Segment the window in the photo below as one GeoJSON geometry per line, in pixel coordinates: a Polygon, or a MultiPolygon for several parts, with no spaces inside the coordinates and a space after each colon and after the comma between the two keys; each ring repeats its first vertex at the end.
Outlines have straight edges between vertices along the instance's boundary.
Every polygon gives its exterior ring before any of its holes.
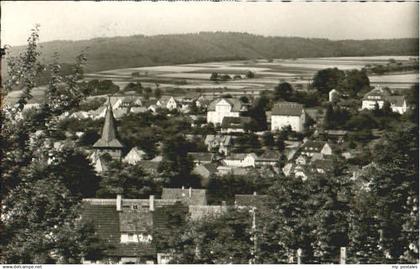
{"type": "Polygon", "coordinates": [[[132,205],[132,209],[137,210],[138,209],[138,205],[132,205]]]}
{"type": "Polygon", "coordinates": [[[134,241],[134,234],[130,233],[128,235],[128,241],[134,241]]]}

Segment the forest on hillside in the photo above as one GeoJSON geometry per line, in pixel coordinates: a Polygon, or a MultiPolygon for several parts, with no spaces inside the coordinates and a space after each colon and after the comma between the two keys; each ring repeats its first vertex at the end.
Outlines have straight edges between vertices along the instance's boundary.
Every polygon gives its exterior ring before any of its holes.
{"type": "MultiPolygon", "coordinates": [[[[411,38],[401,39],[351,40],[332,41],[327,39],[291,37],[268,37],[244,33],[222,32],[202,32],[195,34],[162,35],[150,36],[139,35],[124,37],[100,38],[76,41],[54,41],[42,43],[40,49],[44,63],[50,63],[54,58],[54,54],[58,53],[61,63],[70,63],[78,55],[83,52],[89,60],[86,68],[86,72],[95,72],[104,70],[145,66],[164,65],[232,60],[288,58],[319,57],[368,56],[391,55],[418,55],[418,39],[411,38]]],[[[14,55],[23,50],[23,46],[11,48],[10,55],[14,55]]]]}

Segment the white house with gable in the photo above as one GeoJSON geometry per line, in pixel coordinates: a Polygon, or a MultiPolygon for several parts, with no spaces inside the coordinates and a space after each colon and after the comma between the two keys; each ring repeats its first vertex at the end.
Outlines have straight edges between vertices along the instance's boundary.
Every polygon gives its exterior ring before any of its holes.
{"type": "Polygon", "coordinates": [[[306,119],[306,115],[302,105],[297,103],[291,102],[282,102],[274,104],[271,113],[271,130],[274,131],[280,130],[284,127],[286,127],[290,125],[293,131],[302,132],[304,131],[304,124],[306,119]]]}
{"type": "Polygon", "coordinates": [[[242,104],[240,100],[232,98],[218,98],[210,103],[207,112],[207,122],[215,124],[221,124],[224,117],[240,117],[240,112],[246,111],[246,107],[242,104]]]}
{"type": "Polygon", "coordinates": [[[390,103],[392,111],[400,114],[404,114],[407,111],[408,107],[404,96],[393,96],[386,90],[380,87],[376,87],[365,95],[362,100],[362,109],[374,110],[376,104],[378,104],[379,109],[381,109],[386,101],[390,103]]]}

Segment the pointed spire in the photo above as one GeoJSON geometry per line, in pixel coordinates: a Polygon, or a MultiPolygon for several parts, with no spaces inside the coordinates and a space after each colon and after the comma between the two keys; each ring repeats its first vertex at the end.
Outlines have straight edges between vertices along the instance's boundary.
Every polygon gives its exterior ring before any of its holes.
{"type": "Polygon", "coordinates": [[[121,148],[123,147],[121,143],[118,139],[118,135],[117,133],[115,119],[113,113],[110,98],[109,96],[108,99],[106,109],[105,119],[104,126],[103,126],[101,138],[95,143],[93,147],[96,148],[100,147],[101,148],[107,147],[114,148],[121,148]]]}

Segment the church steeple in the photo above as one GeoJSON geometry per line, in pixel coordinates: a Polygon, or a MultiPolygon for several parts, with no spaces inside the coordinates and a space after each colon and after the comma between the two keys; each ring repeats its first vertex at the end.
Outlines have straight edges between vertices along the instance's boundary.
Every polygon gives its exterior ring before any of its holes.
{"type": "Polygon", "coordinates": [[[111,157],[120,159],[123,147],[122,143],[118,140],[118,136],[116,126],[115,120],[112,109],[110,98],[108,98],[104,124],[101,137],[93,146],[97,151],[97,153],[107,153],[111,155],[111,157]]]}

